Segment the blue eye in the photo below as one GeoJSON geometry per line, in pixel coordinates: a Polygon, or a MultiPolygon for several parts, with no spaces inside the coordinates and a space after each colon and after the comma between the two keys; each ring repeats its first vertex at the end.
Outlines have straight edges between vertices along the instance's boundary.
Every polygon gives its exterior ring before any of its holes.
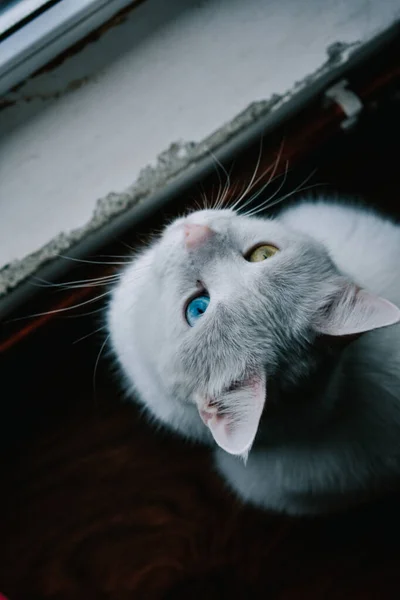
{"type": "Polygon", "coordinates": [[[205,295],[201,295],[196,297],[189,302],[186,308],[186,319],[189,325],[192,327],[196,324],[197,320],[205,313],[208,307],[210,301],[209,297],[205,295]]]}

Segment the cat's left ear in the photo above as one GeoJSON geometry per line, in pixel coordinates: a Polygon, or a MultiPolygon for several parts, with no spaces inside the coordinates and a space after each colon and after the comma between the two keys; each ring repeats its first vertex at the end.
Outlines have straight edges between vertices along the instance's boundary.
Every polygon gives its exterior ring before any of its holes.
{"type": "Polygon", "coordinates": [[[340,287],[331,302],[317,315],[315,329],[318,333],[333,336],[343,336],[356,335],[400,322],[400,309],[389,301],[371,293],[346,280],[340,287]]]}

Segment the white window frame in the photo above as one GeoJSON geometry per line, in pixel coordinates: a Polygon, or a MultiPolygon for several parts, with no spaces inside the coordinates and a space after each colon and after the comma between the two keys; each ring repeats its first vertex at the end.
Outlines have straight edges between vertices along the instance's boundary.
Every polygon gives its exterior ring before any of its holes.
{"type": "Polygon", "coordinates": [[[37,16],[39,12],[45,10],[51,6],[49,5],[61,0],[10,0],[0,3],[0,36],[2,37],[8,35],[11,31],[23,26],[27,21],[31,20],[37,16]]]}
{"type": "Polygon", "coordinates": [[[124,8],[136,4],[139,0],[61,0],[55,4],[50,6],[33,19],[14,31],[0,42],[0,95],[4,94],[61,53],[107,21],[124,8]]]}

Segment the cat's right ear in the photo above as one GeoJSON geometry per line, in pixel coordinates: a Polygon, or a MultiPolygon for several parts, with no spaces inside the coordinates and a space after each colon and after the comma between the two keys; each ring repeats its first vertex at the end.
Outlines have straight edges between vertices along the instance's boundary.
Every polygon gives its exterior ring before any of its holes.
{"type": "Polygon", "coordinates": [[[357,336],[363,333],[400,322],[400,309],[389,301],[373,294],[344,279],[338,288],[337,292],[326,306],[317,314],[315,325],[316,333],[332,336],[357,336]]]}

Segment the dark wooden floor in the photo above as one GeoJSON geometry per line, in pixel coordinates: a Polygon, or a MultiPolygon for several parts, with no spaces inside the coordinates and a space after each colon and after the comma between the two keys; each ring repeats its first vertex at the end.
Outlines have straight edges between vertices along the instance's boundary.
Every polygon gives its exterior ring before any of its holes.
{"type": "MultiPolygon", "coordinates": [[[[225,599],[324,600],[337,599],[384,600],[400,598],[400,498],[392,497],[343,515],[317,519],[291,519],[262,513],[240,505],[225,489],[213,471],[208,451],[152,429],[134,406],[123,402],[106,356],[101,359],[93,385],[93,373],[102,337],[97,335],[73,344],[96,326],[91,317],[62,318],[32,335],[26,342],[10,350],[1,364],[0,547],[0,590],[12,600],[78,600],[225,599]]],[[[332,190],[357,192],[392,211],[399,211],[398,153],[399,128],[379,126],[355,140],[347,139],[342,147],[321,160],[318,178],[332,183],[332,190]]]]}

